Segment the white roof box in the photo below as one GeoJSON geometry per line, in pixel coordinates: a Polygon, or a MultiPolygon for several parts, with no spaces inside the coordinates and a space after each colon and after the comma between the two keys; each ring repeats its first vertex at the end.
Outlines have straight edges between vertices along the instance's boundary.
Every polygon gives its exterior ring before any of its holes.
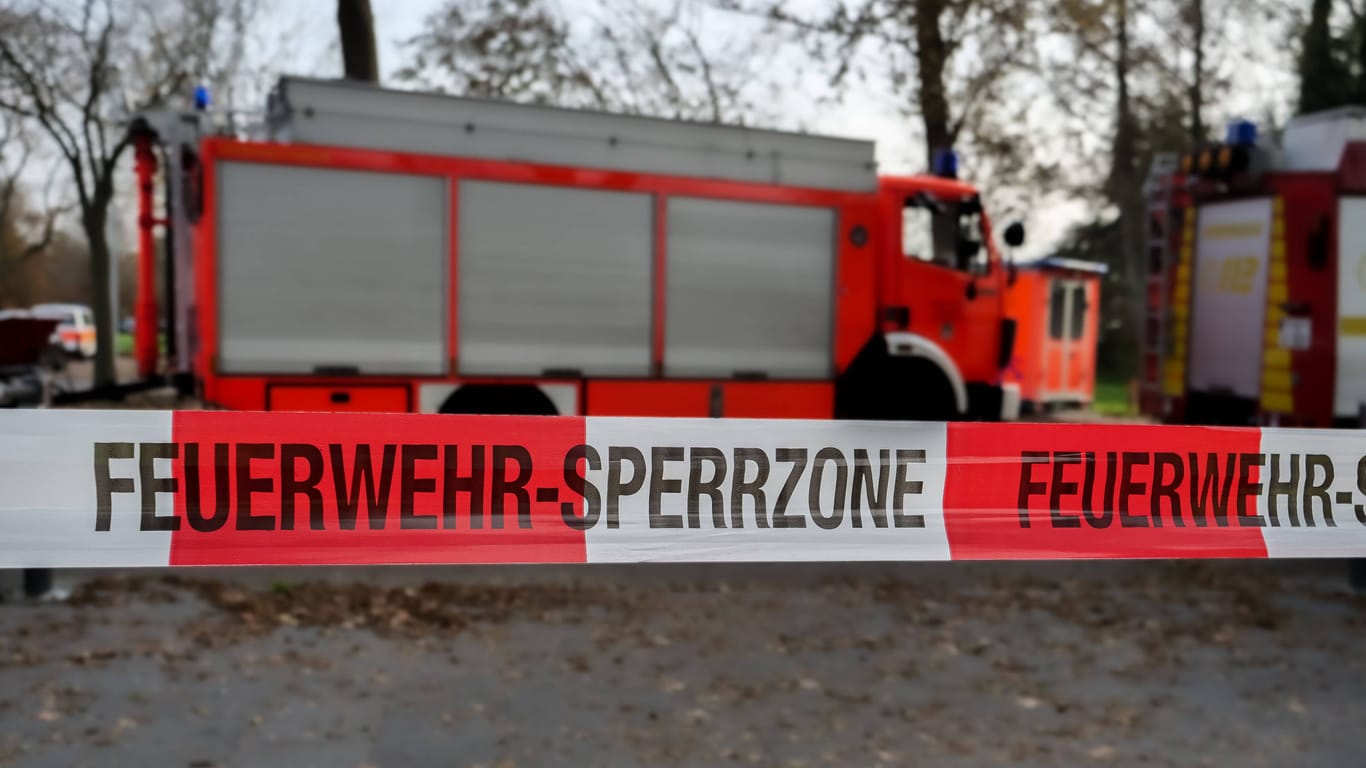
{"type": "Polygon", "coordinates": [[[1345,145],[1350,142],[1366,140],[1366,107],[1350,106],[1299,116],[1290,120],[1283,133],[1281,162],[1276,170],[1291,171],[1313,171],[1328,172],[1337,171],[1345,145]]]}
{"type": "Polygon", "coordinates": [[[873,142],[721,125],[641,117],[388,89],[353,81],[283,77],[271,95],[268,111],[269,139],[276,141],[524,162],[861,192],[877,189],[873,142]]]}

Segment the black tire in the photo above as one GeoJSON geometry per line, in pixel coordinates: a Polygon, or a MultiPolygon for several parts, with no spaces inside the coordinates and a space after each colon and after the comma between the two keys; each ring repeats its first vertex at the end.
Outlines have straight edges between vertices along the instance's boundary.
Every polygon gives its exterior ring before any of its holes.
{"type": "Polygon", "coordinates": [[[68,361],[68,356],[64,349],[56,345],[50,345],[43,349],[39,362],[44,369],[54,372],[60,372],[66,368],[68,361]]]}
{"type": "Polygon", "coordinates": [[[968,386],[969,411],[968,418],[975,421],[994,422],[1001,421],[1004,395],[1002,387],[984,384],[973,384],[968,386]]]}
{"type": "Polygon", "coordinates": [[[447,398],[438,411],[443,414],[533,415],[559,415],[556,407],[540,389],[533,385],[496,385],[475,384],[461,386],[447,398]]]}
{"type": "Polygon", "coordinates": [[[53,584],[53,570],[46,568],[31,568],[22,570],[23,592],[26,598],[39,598],[51,591],[53,584]]]}
{"type": "Polygon", "coordinates": [[[932,361],[917,357],[888,356],[884,341],[879,337],[871,340],[836,383],[836,418],[859,420],[917,420],[940,421],[960,418],[954,391],[944,373],[932,361]]]}
{"type": "Polygon", "coordinates": [[[1347,561],[1349,586],[1355,591],[1360,592],[1366,591],[1366,559],[1359,559],[1350,559],[1347,561]]]}
{"type": "Polygon", "coordinates": [[[935,364],[922,358],[894,358],[891,370],[891,380],[897,383],[897,393],[886,406],[895,414],[892,418],[917,421],[946,421],[959,419],[963,416],[958,411],[956,394],[947,377],[935,364]]]}

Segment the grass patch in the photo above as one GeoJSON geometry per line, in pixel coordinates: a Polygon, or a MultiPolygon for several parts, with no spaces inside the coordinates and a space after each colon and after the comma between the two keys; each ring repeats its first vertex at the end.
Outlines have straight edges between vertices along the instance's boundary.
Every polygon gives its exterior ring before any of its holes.
{"type": "Polygon", "coordinates": [[[1095,387],[1095,394],[1092,409],[1095,413],[1111,416],[1136,416],[1137,410],[1130,401],[1129,381],[1125,380],[1097,379],[1095,387]]]}
{"type": "MultiPolygon", "coordinates": [[[[116,343],[115,347],[116,355],[120,357],[130,357],[134,355],[134,335],[131,333],[119,332],[116,337],[116,343]]],[[[160,352],[163,356],[166,352],[166,336],[163,332],[158,335],[159,348],[160,352]]]]}

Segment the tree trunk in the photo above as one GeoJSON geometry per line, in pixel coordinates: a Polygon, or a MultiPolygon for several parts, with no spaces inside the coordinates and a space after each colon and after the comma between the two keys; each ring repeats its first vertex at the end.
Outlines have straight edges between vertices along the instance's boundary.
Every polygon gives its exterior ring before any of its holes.
{"type": "Polygon", "coordinates": [[[1357,73],[1354,85],[1352,102],[1356,104],[1366,104],[1366,15],[1357,17],[1354,24],[1357,43],[1356,57],[1357,73]]]}
{"type": "MultiPolygon", "coordinates": [[[[917,42],[916,51],[920,107],[925,134],[926,167],[932,173],[936,151],[951,149],[954,141],[950,111],[944,79],[948,53],[940,25],[946,4],[946,0],[917,0],[915,21],[917,42]]],[[[955,215],[931,215],[931,249],[935,259],[947,258],[956,263],[957,220],[955,215]]]]}
{"type": "Polygon", "coordinates": [[[917,0],[915,5],[916,47],[917,68],[919,84],[919,104],[926,140],[926,168],[932,167],[934,154],[938,150],[951,148],[953,141],[950,112],[944,81],[944,74],[947,62],[947,49],[940,25],[945,8],[945,0],[917,0]]]}
{"type": "Polygon", "coordinates": [[[1300,113],[1310,113],[1333,108],[1347,103],[1351,93],[1349,73],[1335,50],[1335,43],[1330,23],[1332,5],[1331,0],[1314,0],[1311,9],[1311,17],[1302,37],[1299,66],[1300,83],[1299,108],[1300,113]]]}
{"type": "Polygon", "coordinates": [[[117,383],[115,367],[116,337],[111,293],[113,268],[106,230],[109,196],[97,194],[94,200],[87,204],[82,213],[82,227],[88,243],[91,261],[92,289],[92,308],[94,316],[97,341],[97,348],[94,367],[94,387],[110,386],[117,383]]]}
{"type": "Polygon", "coordinates": [[[1116,51],[1114,75],[1116,79],[1116,126],[1111,155],[1111,168],[1108,186],[1109,197],[1119,210],[1119,236],[1126,308],[1121,316],[1127,319],[1127,326],[1120,329],[1115,338],[1126,352],[1122,357],[1130,362],[1130,371],[1136,365],[1138,352],[1137,342],[1144,299],[1143,270],[1140,264],[1143,252],[1144,201],[1137,166],[1137,128],[1133,112],[1128,80],[1130,65],[1128,0],[1118,0],[1116,7],[1116,51]]]}
{"type": "Polygon", "coordinates": [[[338,0],[337,13],[344,68],[344,75],[346,79],[377,83],[379,79],[379,72],[373,20],[369,0],[338,0]]]}
{"type": "Polygon", "coordinates": [[[1190,137],[1190,144],[1193,149],[1202,145],[1207,139],[1202,117],[1203,98],[1205,45],[1205,13],[1204,0],[1191,0],[1190,17],[1193,40],[1194,60],[1190,93],[1191,130],[1190,137]]]}

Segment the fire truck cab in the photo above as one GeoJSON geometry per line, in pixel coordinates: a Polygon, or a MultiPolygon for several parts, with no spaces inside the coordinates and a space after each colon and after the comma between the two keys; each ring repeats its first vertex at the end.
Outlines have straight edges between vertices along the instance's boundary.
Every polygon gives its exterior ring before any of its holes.
{"type": "MultiPolygon", "coordinates": [[[[999,418],[1013,415],[1019,399],[999,379],[1014,337],[1002,303],[1008,273],[976,189],[956,178],[956,162],[945,154],[938,175],[878,178],[870,142],[389,90],[355,83],[284,77],[272,94],[265,126],[253,137],[215,135],[203,113],[145,115],[133,128],[143,159],[159,144],[167,167],[170,366],[178,381],[213,405],[239,409],[336,410],[818,418],[999,418]]],[[[1018,245],[1023,233],[1016,224],[1006,239],[1018,245]]],[[[139,220],[150,227],[159,217],[145,210],[139,220]]],[[[148,180],[156,164],[139,163],[148,180]]]]}
{"type": "Polygon", "coordinates": [[[1354,107],[1295,117],[1285,128],[1279,146],[1258,139],[1251,123],[1234,122],[1225,143],[1156,164],[1148,184],[1150,233],[1142,397],[1144,411],[1174,421],[1214,424],[1262,424],[1314,427],[1358,424],[1366,404],[1366,109],[1354,107]]]}
{"type": "MultiPolygon", "coordinates": [[[[1009,386],[1002,401],[1001,371],[1009,359],[1015,339],[1015,322],[1005,318],[1005,290],[1014,275],[1002,255],[977,190],[970,184],[956,179],[953,155],[940,154],[936,176],[882,177],[878,183],[881,218],[886,224],[882,304],[884,341],[894,361],[890,368],[901,368],[904,373],[883,373],[890,380],[906,377],[920,382],[916,402],[906,405],[916,413],[976,414],[987,418],[1003,409],[1018,411],[1018,390],[1009,386]]],[[[1019,225],[1012,225],[1003,240],[1009,245],[1018,245],[1024,237],[1019,225]]]]}

